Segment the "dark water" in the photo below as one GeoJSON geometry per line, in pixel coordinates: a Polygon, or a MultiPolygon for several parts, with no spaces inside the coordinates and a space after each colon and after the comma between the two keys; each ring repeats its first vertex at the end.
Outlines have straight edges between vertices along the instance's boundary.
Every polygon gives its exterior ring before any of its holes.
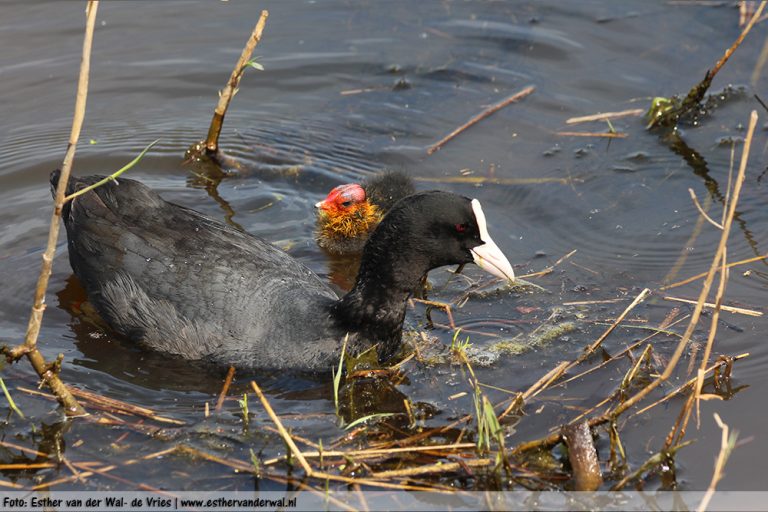
{"type": "MultiPolygon", "coordinates": [[[[551,294],[501,295],[472,299],[454,315],[481,350],[497,340],[531,332],[565,302],[622,298],[621,302],[564,309],[562,316],[578,325],[569,335],[477,369],[479,381],[516,391],[525,390],[561,360],[574,358],[606,328],[595,320],[612,321],[640,291],[706,271],[721,233],[707,223],[697,229],[697,212],[687,193],[691,187],[703,203],[711,196],[713,217],[720,218],[731,156],[730,140],[742,140],[751,109],[766,117],[752,95],[767,95],[763,74],[751,79],[765,36],[765,24],[758,25],[716,79],[712,91],[736,87],[710,115],[680,132],[688,148],[663,142],[637,116],[614,120],[613,127],[629,137],[615,140],[558,136],[560,130],[606,131],[606,122],[566,126],[568,117],[647,106],[652,96],[687,92],[739,34],[737,10],[730,5],[669,4],[642,2],[179,2],[117,2],[101,5],[94,42],[88,108],[74,173],[112,172],[156,138],[161,141],[131,175],[159,190],[165,198],[224,220],[230,208],[241,227],[275,242],[330,280],[328,263],[313,242],[313,205],[332,187],[386,168],[401,168],[418,177],[436,179],[459,176],[538,179],[529,185],[418,183],[421,189],[437,187],[481,199],[495,240],[522,274],[540,270],[574,249],[578,252],[549,276],[535,280],[551,294]],[[183,164],[184,149],[204,136],[217,96],[262,8],[271,10],[263,40],[255,52],[266,71],[248,71],[227,117],[221,145],[250,169],[220,184],[218,202],[194,183],[194,167],[183,164]],[[428,158],[425,148],[478,112],[530,84],[536,93],[477,124],[428,158]]],[[[236,400],[227,400],[223,414],[205,420],[203,405],[215,403],[223,375],[137,349],[101,331],[73,313],[84,294],[71,273],[62,237],[54,266],[40,340],[46,357],[64,353],[63,379],[85,389],[144,406],[188,424],[155,437],[78,421],[62,425],[52,403],[26,395],[16,387],[35,388],[36,380],[25,361],[1,372],[30,421],[9,414],[2,438],[46,451],[56,442],[71,461],[118,461],[163,449],[171,439],[246,461],[251,447],[266,458],[285,451],[281,441],[259,427],[269,422],[251,394],[252,426],[244,432],[236,400]]],[[[2,106],[0,184],[0,340],[16,342],[23,338],[50,217],[49,172],[60,165],[69,132],[84,24],[82,3],[5,1],[0,9],[0,102],[2,106]]],[[[687,434],[698,441],[677,456],[678,482],[683,489],[705,489],[721,439],[711,415],[715,411],[750,443],[733,453],[720,489],[753,490],[763,489],[768,421],[763,406],[768,387],[765,318],[723,313],[714,354],[752,354],[736,364],[733,387],[740,390],[726,401],[703,401],[701,428],[687,434]]],[[[329,377],[262,374],[237,375],[233,396],[256,377],[295,433],[329,442],[344,434],[336,425],[329,377]]],[[[175,489],[250,489],[254,482],[211,463],[171,457],[116,469],[123,482],[94,477],[72,488],[132,488],[134,482],[175,489]]],[[[622,380],[626,363],[542,395],[507,440],[508,446],[537,437],[598,402],[622,380]]],[[[729,262],[751,257],[768,250],[768,185],[757,178],[765,167],[766,136],[760,121],[728,250],[729,262]]],[[[412,364],[399,392],[435,415],[424,424],[439,426],[473,409],[470,399],[447,399],[467,386],[458,366],[412,364]]],[[[632,469],[660,448],[679,410],[680,399],[630,420],[621,431],[632,469]]],[[[726,294],[726,303],[763,311],[768,281],[764,262],[733,269],[726,294]]],[[[659,291],[629,316],[657,326],[673,306],[659,291]]],[[[69,475],[65,468],[5,474],[5,478],[27,486],[69,475]]],[[[604,344],[611,354],[648,332],[621,327],[604,344]]],[[[654,351],[665,361],[677,339],[657,337],[654,351]]],[[[434,298],[450,301],[463,287],[454,280],[434,298]]],[[[696,298],[698,282],[669,292],[677,297],[696,298]]],[[[424,309],[418,306],[408,315],[412,325],[424,325],[424,309]]],[[[429,332],[448,344],[452,332],[438,327],[429,332]]],[[[441,287],[450,274],[436,270],[431,279],[441,287]]],[[[12,461],[19,453],[6,449],[1,459],[12,461]]],[[[705,340],[706,317],[697,337],[705,340]]],[[[507,396],[490,390],[493,402],[507,396]]]]}

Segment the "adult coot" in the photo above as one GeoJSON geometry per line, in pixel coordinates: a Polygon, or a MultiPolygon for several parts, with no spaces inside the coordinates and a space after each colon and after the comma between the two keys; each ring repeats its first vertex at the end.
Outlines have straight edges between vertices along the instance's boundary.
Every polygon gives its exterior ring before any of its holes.
{"type": "Polygon", "coordinates": [[[324,200],[316,203],[317,213],[317,221],[316,238],[318,245],[332,255],[339,256],[361,253],[370,234],[393,205],[402,198],[415,193],[415,188],[410,177],[401,171],[388,171],[375,176],[359,184],[355,183],[340,185],[331,190],[324,200]]]}
{"type": "MultiPolygon", "coordinates": [[[[138,181],[120,178],[79,196],[65,206],[63,213],[71,265],[99,314],[117,333],[150,348],[184,357],[246,368],[282,368],[326,370],[338,362],[344,337],[349,333],[349,348],[354,354],[377,343],[380,359],[391,357],[400,346],[407,298],[427,270],[444,265],[474,262],[496,276],[514,279],[511,265],[489,236],[479,201],[440,191],[419,193],[397,203],[374,231],[364,250],[359,274],[354,289],[339,299],[321,279],[288,254],[260,238],[239,231],[195,211],[163,200],[159,195],[138,181]]],[[[67,187],[69,195],[103,177],[72,178],[67,187]]],[[[52,173],[51,182],[55,186],[60,173],[52,173]]]]}

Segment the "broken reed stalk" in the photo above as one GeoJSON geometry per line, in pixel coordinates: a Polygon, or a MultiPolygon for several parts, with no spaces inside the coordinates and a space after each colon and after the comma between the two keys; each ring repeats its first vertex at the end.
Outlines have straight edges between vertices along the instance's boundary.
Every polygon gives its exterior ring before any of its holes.
{"type": "Polygon", "coordinates": [[[479,458],[481,459],[463,460],[460,462],[439,462],[434,464],[418,466],[408,468],[389,470],[373,473],[370,478],[382,479],[389,478],[405,478],[422,475],[433,474],[445,474],[454,472],[467,471],[467,468],[478,467],[482,468],[491,466],[495,464],[495,460],[488,458],[479,458]]]}
{"type": "MultiPolygon", "coordinates": [[[[742,156],[739,168],[727,208],[727,212],[723,226],[720,243],[706,280],[711,282],[718,267],[721,273],[715,300],[715,306],[711,321],[707,342],[697,376],[697,385],[684,406],[680,419],[675,425],[667,437],[665,446],[671,446],[676,436],[678,441],[684,436],[695,400],[698,408],[705,370],[706,370],[717,330],[722,299],[727,282],[727,270],[726,266],[727,242],[736,207],[745,177],[747,163],[757,121],[757,112],[752,110],[742,152],[742,156]]],[[[706,296],[700,296],[696,308],[702,310],[706,296]]]]}
{"type": "Polygon", "coordinates": [[[435,143],[428,148],[427,154],[431,155],[440,149],[445,144],[470,127],[501,109],[529,95],[535,91],[535,86],[529,86],[507,98],[489,107],[469,120],[435,143]]]}
{"type": "MultiPolygon", "coordinates": [[[[559,382],[551,387],[561,387],[575,380],[577,380],[605,366],[622,358],[632,350],[637,347],[643,344],[650,339],[658,335],[659,334],[666,333],[660,326],[648,336],[633,343],[620,352],[611,355],[611,357],[603,362],[567,379],[559,382]]],[[[688,317],[683,317],[668,325],[667,327],[671,327],[688,317]]]]}
{"type": "Polygon", "coordinates": [[[715,464],[713,475],[709,486],[696,512],[703,512],[705,511],[716,489],[717,484],[723,476],[723,470],[728,459],[736,443],[737,437],[737,432],[731,434],[729,426],[723,422],[718,414],[714,412],[714,417],[716,422],[722,431],[721,438],[721,446],[715,464]]]}
{"type": "Polygon", "coordinates": [[[708,295],[716,272],[720,266],[720,262],[723,257],[740,193],[744,180],[751,142],[757,121],[757,111],[752,111],[743,150],[742,157],[731,200],[723,227],[720,242],[704,282],[696,305],[690,319],[689,324],[678,344],[663,373],[643,389],[607,414],[614,418],[641,400],[662,383],[669,379],[681,357],[698,323],[706,299],[708,295]]]}
{"type": "MultiPolygon", "coordinates": [[[[730,306],[720,304],[705,302],[702,306],[712,309],[717,308],[722,311],[749,316],[754,316],[756,317],[763,316],[763,312],[755,310],[730,306]]],[[[696,304],[696,301],[677,297],[665,296],[662,299],[670,301],[680,302],[688,304],[696,304]]],[[[727,273],[727,268],[723,270],[727,273]]],[[[723,265],[724,268],[727,265],[723,265]]]]}
{"type": "Polygon", "coordinates": [[[763,0],[752,16],[750,20],[737,39],[726,51],[708,74],[710,79],[714,79],[713,78],[727,61],[733,53],[740,45],[746,36],[760,17],[765,7],[767,2],[763,0]]]}
{"type": "MultiPolygon", "coordinates": [[[[738,202],[741,189],[744,181],[751,143],[757,121],[757,111],[752,111],[742,153],[742,157],[724,222],[720,241],[711,265],[707,273],[700,293],[687,327],[667,365],[661,375],[628,399],[602,415],[589,420],[589,426],[593,427],[611,421],[646,397],[655,389],[670,378],[691,338],[700,318],[705,301],[708,296],[716,272],[722,268],[721,261],[724,255],[728,238],[738,202]]],[[[559,431],[542,438],[519,444],[512,450],[512,454],[521,453],[532,449],[554,445],[562,439],[559,431]]]]}
{"type": "MultiPolygon", "coordinates": [[[[651,291],[645,288],[622,313],[618,316],[604,333],[594,342],[584,349],[578,358],[572,361],[563,361],[551,370],[524,393],[515,397],[499,417],[502,418],[509,414],[527,400],[551,386],[564,374],[577,366],[588,358],[626,317],[632,309],[650,295],[651,291]]],[[[539,442],[550,443],[556,443],[562,436],[558,433],[549,436],[543,440],[532,441],[533,444],[524,443],[514,448],[512,453],[518,453],[537,446],[539,442]]]]}
{"type": "Polygon", "coordinates": [[[650,289],[646,288],[641,291],[641,292],[625,310],[621,313],[607,330],[594,342],[588,347],[585,350],[575,362],[574,366],[584,361],[590,355],[601,346],[602,343],[619,324],[624,320],[631,310],[635,308],[638,304],[647,298],[651,293],[650,289]]]}
{"type": "Polygon", "coordinates": [[[508,185],[531,185],[555,183],[556,184],[571,185],[574,183],[581,183],[585,180],[580,179],[548,177],[528,178],[504,178],[481,176],[459,176],[433,177],[413,176],[413,180],[419,182],[448,184],[453,183],[478,185],[483,184],[508,185]]]}
{"type": "Polygon", "coordinates": [[[233,379],[235,372],[235,366],[230,366],[227,374],[221,391],[216,404],[215,408],[215,412],[220,412],[222,408],[225,398],[233,379]]]}
{"type": "MultiPolygon", "coordinates": [[[[400,453],[439,452],[444,455],[455,450],[469,449],[475,447],[476,443],[453,443],[455,444],[433,445],[395,448],[369,449],[343,451],[335,450],[326,450],[322,451],[318,450],[310,452],[302,452],[302,455],[307,458],[332,457],[352,457],[356,459],[374,458],[384,456],[389,456],[400,453]]],[[[263,461],[264,466],[272,465],[287,459],[286,455],[263,461]]]]}
{"type": "Polygon", "coordinates": [[[307,475],[308,476],[312,476],[313,470],[306,460],[302,453],[298,448],[293,440],[274,411],[260,388],[255,381],[251,381],[251,385],[254,391],[261,402],[264,408],[279,431],[284,440],[297,459],[307,475]]]}
{"type": "Polygon", "coordinates": [[[584,116],[578,117],[573,117],[566,120],[566,124],[575,124],[596,121],[602,121],[621,118],[629,116],[642,116],[646,112],[642,109],[631,109],[618,112],[608,112],[584,116]]]}
{"type": "Polygon", "coordinates": [[[206,152],[210,155],[216,155],[218,152],[218,141],[223,125],[224,118],[230,102],[236,93],[244,71],[247,67],[247,63],[260,40],[267,18],[269,14],[267,10],[262,10],[260,17],[248,41],[245,46],[225,88],[221,92],[219,101],[215,109],[214,113],[205,142],[206,152]]]}
{"type": "Polygon", "coordinates": [[[553,133],[559,136],[582,137],[610,138],[627,138],[629,134],[622,132],[588,132],[566,131],[558,131],[553,133]]]}
{"type": "Polygon", "coordinates": [[[255,381],[251,381],[251,386],[259,399],[270,418],[277,428],[283,440],[296,458],[308,477],[324,480],[342,482],[348,484],[355,484],[394,489],[405,490],[424,491],[453,493],[453,491],[442,491],[437,489],[426,487],[403,484],[393,484],[367,478],[353,478],[340,475],[335,475],[319,471],[313,470],[302,453],[295,444],[292,437],[285,428],[279,418],[275,413],[265,396],[255,381]]]}
{"type": "MultiPolygon", "coordinates": [[[[662,291],[681,286],[697,280],[707,276],[707,272],[703,272],[680,281],[658,288],[662,291]]],[[[768,259],[768,253],[762,255],[734,262],[728,263],[725,268],[729,269],[733,267],[768,259]]]]}
{"type": "Polygon", "coordinates": [[[705,77],[690,90],[677,108],[672,109],[657,118],[652,120],[650,126],[669,126],[682,116],[696,108],[703,99],[713,80],[716,75],[743,41],[754,25],[760,17],[765,7],[767,2],[763,0],[746,26],[735,41],[724,53],[711,69],[706,72],[705,77]]]}
{"type": "Polygon", "coordinates": [[[673,457],[679,450],[694,442],[691,440],[671,448],[657,453],[648,458],[638,469],[631,473],[626,475],[611,487],[609,491],[620,491],[629,482],[640,478],[642,474],[661,464],[666,460],[673,457]]]}
{"type": "Polygon", "coordinates": [[[554,268],[561,264],[564,261],[568,259],[576,253],[578,249],[574,249],[565,255],[560,258],[553,264],[540,271],[528,274],[517,276],[517,279],[529,278],[543,276],[549,274],[554,271],[554,268]]]}
{"type": "Polygon", "coordinates": [[[690,187],[688,190],[692,200],[695,206],[698,210],[701,215],[711,224],[717,228],[722,230],[722,225],[711,219],[707,213],[702,207],[699,202],[694,190],[690,187]]]}
{"type": "MultiPolygon", "coordinates": [[[[693,378],[692,378],[671,391],[667,392],[664,396],[653,403],[641,409],[634,411],[629,418],[640,415],[657,406],[673,398],[686,389],[697,384],[698,376],[693,378]]],[[[718,371],[723,367],[729,364],[727,359],[717,361],[705,370],[705,374],[718,371]]],[[[732,357],[732,361],[737,361],[746,357],[749,357],[750,353],[744,353],[732,357]]]]}
{"type": "Polygon", "coordinates": [[[715,307],[711,319],[710,329],[707,340],[699,371],[697,373],[697,384],[696,388],[697,408],[703,384],[704,376],[711,353],[719,321],[720,312],[722,308],[722,300],[728,280],[728,270],[725,268],[727,256],[727,247],[723,252],[721,259],[721,270],[719,283],[715,299],[715,307]]]}
{"type": "Polygon", "coordinates": [[[51,219],[46,249],[42,257],[42,264],[36,287],[33,305],[23,345],[3,350],[10,361],[18,360],[21,356],[26,355],[38,375],[51,389],[64,409],[67,416],[81,416],[87,413],[59,378],[58,373],[61,357],[56,363],[48,364],[37,347],[37,341],[41,327],[45,304],[45,299],[58,237],[62,210],[65,200],[65,192],[84,118],[88,88],[91,50],[97,10],[99,0],[90,0],[86,10],[86,25],[74,113],[68,145],[62,165],[60,178],[56,190],[54,208],[51,219]]]}

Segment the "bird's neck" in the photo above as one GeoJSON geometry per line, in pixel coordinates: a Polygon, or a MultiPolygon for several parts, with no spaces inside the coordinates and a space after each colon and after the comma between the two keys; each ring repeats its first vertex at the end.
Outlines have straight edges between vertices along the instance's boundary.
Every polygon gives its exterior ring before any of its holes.
{"type": "Polygon", "coordinates": [[[333,306],[332,314],[341,328],[351,333],[357,333],[370,343],[379,343],[379,359],[385,359],[393,355],[400,346],[407,299],[420,283],[421,278],[428,270],[427,262],[405,261],[404,253],[389,245],[387,252],[373,253],[369,252],[363,257],[355,286],[333,306]]]}

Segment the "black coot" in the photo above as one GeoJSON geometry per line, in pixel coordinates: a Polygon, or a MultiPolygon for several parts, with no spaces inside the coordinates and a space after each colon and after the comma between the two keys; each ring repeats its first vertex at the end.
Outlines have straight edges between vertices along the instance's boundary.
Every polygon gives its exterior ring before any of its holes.
{"type": "MultiPolygon", "coordinates": [[[[66,205],[63,213],[71,265],[99,314],[117,333],[150,348],[187,358],[246,368],[287,368],[325,371],[338,361],[344,336],[349,333],[349,348],[354,354],[377,343],[380,359],[391,357],[400,346],[407,298],[428,270],[444,265],[475,262],[497,276],[514,279],[511,265],[489,237],[479,202],[450,193],[435,191],[413,195],[395,205],[371,236],[363,254],[360,271],[354,288],[340,300],[320,278],[288,254],[260,238],[239,231],[188,208],[169,203],[140,182],[121,178],[80,196],[66,205]]],[[[72,193],[103,177],[72,178],[66,193],[72,193]]],[[[56,185],[59,173],[54,171],[50,181],[56,185]]]]}

